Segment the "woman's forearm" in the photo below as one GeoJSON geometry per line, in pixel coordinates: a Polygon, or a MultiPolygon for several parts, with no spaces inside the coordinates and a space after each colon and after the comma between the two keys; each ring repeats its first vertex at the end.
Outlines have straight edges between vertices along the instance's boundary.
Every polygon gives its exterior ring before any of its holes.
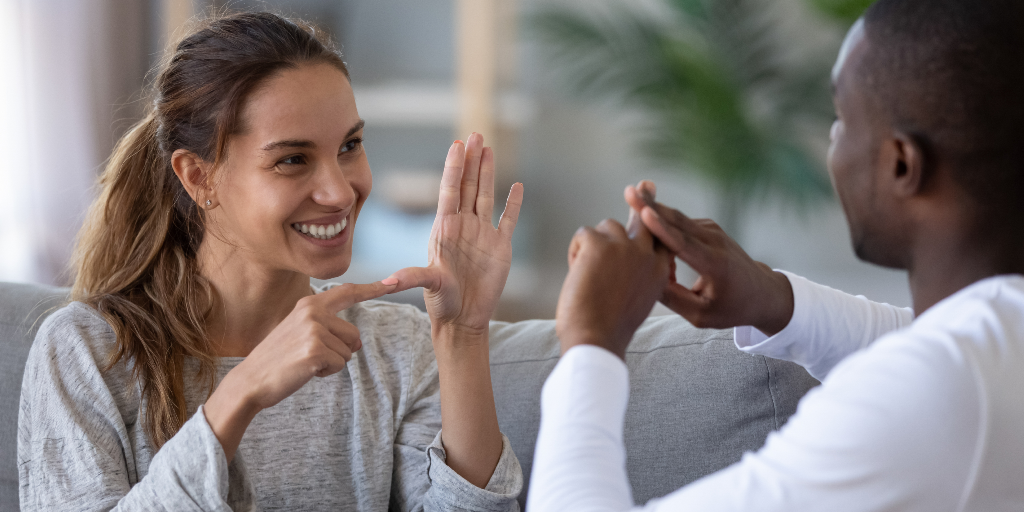
{"type": "Polygon", "coordinates": [[[488,329],[478,330],[447,326],[439,326],[432,329],[439,374],[442,423],[442,441],[446,454],[446,462],[450,468],[471,483],[481,488],[487,485],[501,456],[503,444],[497,418],[490,374],[488,336],[488,329]]]}
{"type": "Polygon", "coordinates": [[[228,462],[232,460],[243,436],[248,426],[260,410],[247,397],[245,388],[230,372],[220,384],[204,405],[203,410],[208,424],[221,445],[228,462]]]}

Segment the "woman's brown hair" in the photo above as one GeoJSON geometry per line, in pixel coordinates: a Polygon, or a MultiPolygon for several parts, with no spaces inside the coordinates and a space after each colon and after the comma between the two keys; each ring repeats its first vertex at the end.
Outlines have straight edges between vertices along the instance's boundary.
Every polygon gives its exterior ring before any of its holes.
{"type": "Polygon", "coordinates": [[[145,412],[144,430],[157,449],[167,442],[186,421],[184,370],[187,357],[199,362],[199,378],[212,391],[216,358],[204,327],[214,302],[210,285],[200,274],[196,254],[204,235],[204,212],[186,192],[170,165],[170,156],[176,149],[186,150],[215,165],[223,160],[228,138],[239,130],[239,113],[249,92],[276,73],[306,63],[328,63],[349,76],[340,54],[325,36],[311,27],[268,13],[242,13],[209,20],[179,43],[157,75],[152,92],[153,102],[146,116],[119,141],[100,179],[101,193],[91,207],[77,242],[73,264],[75,278],[71,297],[98,310],[114,330],[117,339],[106,368],[126,363],[140,391],[145,412]]]}

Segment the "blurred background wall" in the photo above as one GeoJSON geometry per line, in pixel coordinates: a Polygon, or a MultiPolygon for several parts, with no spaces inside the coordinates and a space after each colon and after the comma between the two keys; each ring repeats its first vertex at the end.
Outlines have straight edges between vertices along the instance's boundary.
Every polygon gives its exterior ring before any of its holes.
{"type": "MultiPolygon", "coordinates": [[[[577,227],[611,217],[625,221],[622,188],[643,178],[656,180],[660,199],[692,216],[717,218],[755,258],[835,287],[899,305],[911,304],[904,275],[858,262],[853,255],[841,209],[830,193],[824,163],[829,117],[827,74],[843,34],[865,2],[854,0],[271,0],[0,0],[0,280],[68,284],[67,258],[85,209],[94,196],[94,181],[114,142],[143,112],[146,77],[190,18],[221,10],[264,9],[307,19],[334,34],[351,69],[358,108],[367,122],[366,145],[374,175],[374,191],[358,222],[353,268],[338,280],[371,281],[407,265],[422,265],[443,158],[451,141],[479,130],[497,150],[500,194],[515,180],[526,185],[524,212],[514,240],[514,266],[497,316],[506,319],[551,317],[565,270],[565,248],[577,227]]],[[[418,293],[407,293],[400,300],[420,302],[418,293]]],[[[682,267],[680,280],[692,280],[694,275],[682,267]]]]}

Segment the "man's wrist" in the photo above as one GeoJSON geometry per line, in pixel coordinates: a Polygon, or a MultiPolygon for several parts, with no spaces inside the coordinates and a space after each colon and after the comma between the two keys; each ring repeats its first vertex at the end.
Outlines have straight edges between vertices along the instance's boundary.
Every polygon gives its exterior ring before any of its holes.
{"type": "Polygon", "coordinates": [[[752,325],[766,335],[773,336],[784,330],[793,317],[795,306],[794,292],[787,276],[780,272],[772,270],[771,274],[769,291],[763,303],[768,306],[768,312],[762,320],[752,325]]]}
{"type": "Polygon", "coordinates": [[[620,343],[612,335],[605,333],[595,332],[591,330],[577,332],[564,334],[559,334],[562,355],[575,346],[584,345],[590,345],[605,349],[619,357],[620,359],[625,360],[625,351],[628,343],[620,343]]]}

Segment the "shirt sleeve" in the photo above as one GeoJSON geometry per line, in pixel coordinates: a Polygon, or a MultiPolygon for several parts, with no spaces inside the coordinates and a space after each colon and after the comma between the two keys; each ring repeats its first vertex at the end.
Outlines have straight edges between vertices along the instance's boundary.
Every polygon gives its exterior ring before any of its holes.
{"type": "MultiPolygon", "coordinates": [[[[482,489],[467,481],[446,464],[446,456],[442,443],[440,393],[436,361],[432,350],[423,351],[423,356],[410,363],[409,374],[416,374],[415,378],[409,378],[410,388],[404,392],[410,405],[398,425],[394,451],[395,459],[392,495],[392,508],[404,511],[424,511],[519,512],[519,505],[517,499],[523,487],[522,469],[508,439],[502,434],[503,449],[497,465],[486,486],[482,489]]],[[[426,324],[424,344],[429,347],[429,323],[426,324]]]]}
{"type": "MultiPolygon", "coordinates": [[[[779,432],[771,434],[761,451],[745,454],[738,463],[646,504],[641,510],[649,512],[713,512],[823,510],[839,512],[901,510],[916,512],[957,510],[969,494],[979,448],[984,441],[984,403],[968,363],[929,343],[906,344],[891,338],[842,362],[821,386],[807,394],[798,411],[779,432]]],[[[569,349],[547,381],[542,394],[542,417],[527,508],[531,512],[559,511],[620,512],[633,508],[626,471],[622,429],[628,391],[626,365],[611,353],[595,347],[580,346],[569,349]]]]}
{"type": "Polygon", "coordinates": [[[85,338],[95,335],[95,329],[85,328],[58,312],[43,325],[30,352],[23,383],[20,405],[18,441],[19,493],[22,510],[98,510],[209,511],[228,510],[228,465],[222,448],[206,421],[201,408],[153,458],[146,476],[132,486],[135,470],[131,444],[125,420],[118,409],[114,395],[125,390],[111,390],[101,373],[93,350],[98,345],[85,338]]]}
{"type": "Polygon", "coordinates": [[[783,272],[790,281],[794,295],[794,313],[788,325],[775,336],[769,337],[751,326],[735,327],[734,334],[737,347],[745,352],[793,362],[801,365],[816,379],[823,380],[838,363],[851,354],[867,346],[885,334],[908,326],[914,319],[913,310],[871,301],[862,296],[854,296],[814,282],[788,272],[783,272]]]}
{"type": "Polygon", "coordinates": [[[541,395],[541,422],[536,448],[526,508],[530,512],[553,511],[627,511],[633,504],[626,468],[626,456],[623,441],[623,426],[629,391],[628,373],[624,362],[607,350],[590,345],[579,345],[566,352],[544,384],[541,395]]]}

